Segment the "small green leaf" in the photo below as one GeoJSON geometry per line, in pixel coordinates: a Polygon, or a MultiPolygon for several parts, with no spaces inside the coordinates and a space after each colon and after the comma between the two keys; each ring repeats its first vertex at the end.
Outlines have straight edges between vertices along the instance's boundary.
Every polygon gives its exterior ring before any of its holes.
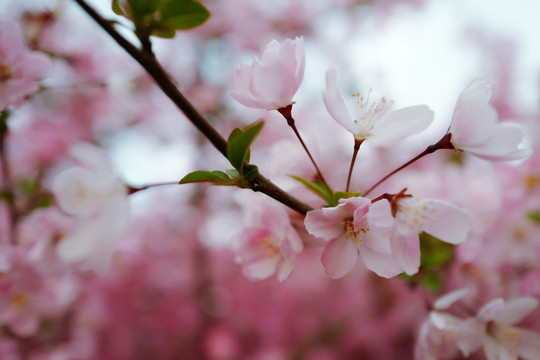
{"type": "Polygon", "coordinates": [[[230,170],[226,170],[226,172],[230,177],[235,178],[239,178],[240,176],[240,175],[236,169],[228,169],[230,170]]]}
{"type": "Polygon", "coordinates": [[[38,188],[38,184],[34,181],[26,179],[19,182],[19,185],[23,193],[28,196],[32,196],[36,192],[38,188]]]}
{"type": "Polygon", "coordinates": [[[246,180],[251,181],[259,174],[258,169],[256,165],[248,164],[244,169],[244,176],[246,180]]]}
{"type": "Polygon", "coordinates": [[[335,192],[334,195],[334,200],[336,204],[338,203],[339,199],[346,199],[354,197],[358,197],[362,195],[362,193],[358,192],[335,192]]]}
{"type": "Polygon", "coordinates": [[[217,171],[212,171],[212,173],[218,176],[222,179],[228,179],[230,178],[225,172],[216,170],[217,171]]]}
{"type": "Polygon", "coordinates": [[[115,14],[122,16],[126,16],[126,14],[122,8],[119,3],[119,0],[112,0],[112,9],[115,14]]]}
{"type": "Polygon", "coordinates": [[[526,214],[526,216],[527,218],[532,221],[538,223],[540,223],[540,211],[531,211],[526,214]]]}
{"type": "Polygon", "coordinates": [[[329,206],[337,206],[337,201],[335,201],[330,191],[323,182],[317,182],[307,179],[292,175],[288,175],[292,178],[298,181],[311,191],[322,198],[327,202],[329,206]]]}
{"type": "Polygon", "coordinates": [[[180,184],[199,182],[213,182],[218,181],[224,179],[222,172],[217,173],[215,172],[206,171],[198,170],[200,171],[195,171],[188,174],[181,179],[179,183],[180,184]]]}
{"type": "MultiPolygon", "coordinates": [[[[194,28],[203,24],[210,16],[209,12],[200,2],[193,0],[164,0],[160,9],[161,17],[158,22],[161,26],[176,30],[186,30],[194,28]]],[[[137,0],[141,2],[145,0],[137,0]]]]}
{"type": "Polygon", "coordinates": [[[15,196],[14,196],[13,192],[6,190],[0,190],[0,201],[4,200],[5,201],[11,204],[13,204],[15,200],[15,196]]]}
{"type": "Polygon", "coordinates": [[[437,273],[433,272],[426,272],[421,278],[421,282],[422,286],[428,290],[435,292],[440,291],[442,288],[442,283],[440,277],[437,273]]]}
{"type": "Polygon", "coordinates": [[[133,17],[139,18],[144,16],[156,12],[160,8],[161,4],[161,0],[127,0],[127,1],[133,12],[133,17]]]}
{"type": "Polygon", "coordinates": [[[241,176],[243,173],[243,167],[244,161],[249,161],[249,148],[256,137],[260,132],[265,123],[261,121],[253,124],[245,128],[243,131],[239,129],[234,129],[229,136],[227,143],[227,156],[231,163],[238,171],[241,176]]]}

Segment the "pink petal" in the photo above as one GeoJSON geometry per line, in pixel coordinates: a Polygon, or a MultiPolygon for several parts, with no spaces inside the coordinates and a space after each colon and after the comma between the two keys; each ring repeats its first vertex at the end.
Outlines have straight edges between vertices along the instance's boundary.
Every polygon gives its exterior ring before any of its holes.
{"type": "Polygon", "coordinates": [[[495,320],[502,323],[515,324],[519,322],[527,316],[531,312],[537,307],[538,303],[536,299],[532,297],[521,297],[509,301],[504,304],[496,316],[495,320]]]}
{"type": "Polygon", "coordinates": [[[326,272],[330,278],[335,279],[342,277],[351,271],[355,264],[358,256],[358,250],[355,242],[342,236],[339,236],[328,243],[324,249],[321,256],[321,260],[326,272]]]}
{"type": "Polygon", "coordinates": [[[467,238],[471,223],[470,215],[466,211],[451,203],[439,200],[420,200],[419,205],[429,209],[423,213],[425,217],[421,224],[420,228],[429,234],[445,242],[453,244],[462,244],[467,238]]]}
{"type": "Polygon", "coordinates": [[[392,249],[392,252],[397,262],[406,274],[411,275],[417,273],[420,265],[420,250],[418,234],[400,235],[395,230],[390,241],[392,249]]]}
{"type": "Polygon", "coordinates": [[[418,105],[397,110],[390,112],[385,116],[377,121],[373,129],[370,137],[368,138],[370,142],[379,145],[386,145],[403,139],[406,137],[417,134],[427,128],[433,120],[434,112],[424,105],[418,105]]]}
{"type": "Polygon", "coordinates": [[[520,341],[516,349],[519,355],[523,358],[527,360],[531,360],[540,359],[540,335],[536,332],[531,331],[523,329],[520,329],[520,341]]]}
{"type": "Polygon", "coordinates": [[[323,239],[328,241],[338,236],[344,232],[343,228],[340,224],[343,218],[328,215],[323,212],[324,209],[317,209],[307,213],[304,223],[307,231],[312,235],[323,239]]]}
{"type": "Polygon", "coordinates": [[[295,261],[296,257],[295,256],[291,256],[290,258],[284,259],[278,267],[277,279],[281,282],[285,280],[289,277],[293,270],[295,265],[295,261]]]}
{"type": "Polygon", "coordinates": [[[403,271],[399,264],[397,263],[395,258],[391,254],[374,251],[373,249],[366,245],[360,248],[360,255],[365,266],[370,270],[374,272],[378,275],[385,278],[389,278],[393,277],[397,275],[403,271]]]}
{"type": "Polygon", "coordinates": [[[485,324],[476,318],[470,318],[463,321],[458,327],[457,332],[458,336],[457,340],[457,344],[464,356],[468,357],[472,353],[481,347],[483,342],[483,338],[485,335],[485,324]]]}
{"type": "Polygon", "coordinates": [[[472,103],[462,107],[456,107],[452,120],[449,131],[452,135],[452,141],[456,148],[460,149],[484,144],[490,139],[492,131],[498,120],[498,115],[496,111],[491,105],[485,104],[472,103]]]}
{"type": "Polygon", "coordinates": [[[337,84],[337,69],[329,69],[326,74],[326,90],[323,94],[323,99],[327,110],[334,120],[335,120],[342,126],[349,131],[354,134],[356,130],[353,121],[353,119],[345,103],[337,84]]]}
{"type": "Polygon", "coordinates": [[[454,303],[464,298],[470,291],[468,288],[460,288],[462,289],[455,290],[438,298],[434,303],[434,308],[438,310],[443,310],[448,308],[454,303]]]}
{"type": "Polygon", "coordinates": [[[258,280],[264,279],[269,277],[275,272],[281,258],[277,256],[273,256],[271,257],[265,257],[261,258],[257,261],[252,261],[254,262],[244,264],[242,269],[245,276],[249,278],[249,279],[258,280]]]}

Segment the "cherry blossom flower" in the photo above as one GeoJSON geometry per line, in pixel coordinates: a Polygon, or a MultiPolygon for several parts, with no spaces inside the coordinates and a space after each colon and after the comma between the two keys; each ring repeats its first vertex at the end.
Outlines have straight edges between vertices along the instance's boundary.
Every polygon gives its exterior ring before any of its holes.
{"type": "Polygon", "coordinates": [[[257,280],[268,278],[277,271],[277,279],[282,282],[289,277],[294,267],[296,260],[296,255],[302,251],[303,245],[301,240],[295,229],[291,226],[289,218],[286,212],[283,208],[271,206],[266,206],[262,217],[258,220],[256,225],[245,229],[235,238],[236,256],[237,263],[241,263],[244,275],[250,279],[257,280]]]}
{"type": "Polygon", "coordinates": [[[365,140],[378,145],[389,145],[408,136],[414,135],[426,129],[432,122],[434,114],[426,105],[418,105],[391,111],[392,102],[383,97],[379,102],[369,102],[369,96],[365,98],[356,93],[352,94],[354,101],[354,116],[348,109],[337,84],[338,73],[336,69],[329,69],[326,74],[326,91],[322,95],[328,112],[339,124],[352,133],[357,141],[365,140]]]}
{"type": "Polygon", "coordinates": [[[417,274],[420,264],[420,252],[419,233],[425,232],[445,242],[452,244],[460,244],[466,240],[471,221],[468,213],[464,210],[453,204],[441,200],[429,199],[417,199],[410,197],[396,197],[392,210],[395,216],[393,231],[390,243],[395,258],[399,264],[408,275],[417,274]]]}
{"type": "Polygon", "coordinates": [[[308,232],[313,235],[328,241],[323,251],[321,260],[326,272],[330,278],[340,278],[352,270],[359,254],[367,268],[383,277],[389,278],[396,275],[402,271],[392,256],[389,240],[392,219],[386,208],[382,208],[380,203],[376,203],[372,207],[369,199],[361,197],[353,197],[346,199],[340,199],[338,206],[331,208],[323,208],[308,212],[305,219],[305,225],[308,232]]]}
{"type": "Polygon", "coordinates": [[[294,40],[288,39],[281,45],[275,40],[270,42],[263,53],[261,63],[255,56],[251,65],[243,64],[235,71],[234,80],[240,91],[230,91],[230,95],[243,105],[254,108],[267,109],[277,109],[285,107],[293,103],[292,99],[299,87],[303,79],[305,67],[305,51],[303,38],[298,38],[294,40]]]}
{"type": "Polygon", "coordinates": [[[428,318],[421,326],[417,343],[415,349],[415,360],[436,360],[442,358],[447,359],[454,358],[459,351],[456,343],[459,335],[459,328],[463,321],[461,318],[444,311],[449,308],[452,304],[466,296],[469,292],[469,288],[462,288],[451,292],[437,299],[433,305],[433,311],[431,311],[428,318]]]}
{"type": "Polygon", "coordinates": [[[500,298],[493,300],[480,309],[477,317],[468,319],[462,322],[459,327],[458,345],[465,357],[483,346],[487,360],[510,359],[516,359],[521,358],[527,360],[540,359],[540,333],[513,326],[522,320],[539,305],[537,300],[531,297],[521,297],[506,302],[500,298]]]}
{"type": "Polygon", "coordinates": [[[51,61],[45,54],[35,51],[30,50],[26,45],[24,41],[23,36],[19,28],[15,23],[7,21],[0,21],[0,111],[5,110],[7,106],[12,105],[17,107],[21,105],[24,97],[35,92],[39,89],[38,79],[44,76],[51,66],[51,61]]]}
{"type": "Polygon", "coordinates": [[[509,122],[499,123],[497,111],[489,103],[491,92],[490,86],[481,80],[473,80],[461,94],[457,101],[449,131],[451,135],[451,141],[456,149],[464,151],[482,159],[493,161],[508,161],[528,158],[533,151],[524,144],[525,132],[520,125],[509,122]]]}
{"type": "Polygon", "coordinates": [[[114,240],[118,238],[128,226],[129,214],[129,205],[126,187],[116,176],[111,162],[107,155],[102,149],[86,143],[79,143],[71,148],[71,156],[82,165],[70,168],[59,174],[54,180],[53,191],[60,208],[67,213],[81,217],[81,221],[76,228],[64,237],[57,246],[57,252],[60,258],[67,262],[86,261],[93,267],[99,268],[105,265],[114,247],[114,240]]]}

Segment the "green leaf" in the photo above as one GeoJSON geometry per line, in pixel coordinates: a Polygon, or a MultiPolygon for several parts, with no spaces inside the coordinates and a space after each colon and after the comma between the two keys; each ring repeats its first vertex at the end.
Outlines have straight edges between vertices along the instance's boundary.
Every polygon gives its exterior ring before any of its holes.
{"type": "Polygon", "coordinates": [[[34,181],[26,179],[19,182],[19,185],[23,193],[28,196],[32,196],[38,189],[38,184],[34,181]]]}
{"type": "Polygon", "coordinates": [[[112,9],[114,13],[121,16],[125,16],[127,15],[122,8],[119,3],[119,0],[112,0],[112,9]]]}
{"type": "Polygon", "coordinates": [[[36,205],[36,207],[41,208],[45,208],[51,206],[53,203],[53,198],[52,194],[48,193],[46,193],[42,195],[42,196],[39,200],[36,205]]]}
{"type": "Polygon", "coordinates": [[[259,172],[257,167],[256,165],[248,164],[244,169],[244,176],[246,180],[251,181],[257,176],[259,172]]]}
{"type": "Polygon", "coordinates": [[[442,282],[439,275],[435,272],[426,272],[421,278],[421,282],[422,286],[428,290],[436,292],[441,290],[442,288],[442,282]]]}
{"type": "Polygon", "coordinates": [[[334,195],[334,202],[337,204],[340,198],[341,199],[347,199],[353,197],[358,197],[362,195],[362,193],[358,192],[335,192],[334,195]]]}
{"type": "Polygon", "coordinates": [[[311,191],[322,198],[327,202],[329,206],[337,206],[337,201],[335,201],[330,191],[323,182],[319,182],[311,181],[311,180],[292,175],[288,175],[292,178],[298,181],[311,191]]]}
{"type": "Polygon", "coordinates": [[[235,178],[239,178],[240,176],[240,175],[236,169],[228,169],[230,170],[226,170],[226,172],[230,177],[235,178]]]}
{"type": "Polygon", "coordinates": [[[452,259],[454,246],[450,244],[443,242],[439,239],[424,232],[419,235],[420,240],[421,260],[421,266],[429,268],[437,268],[446,264],[452,259]]]}
{"type": "Polygon", "coordinates": [[[227,175],[223,173],[217,171],[214,172],[198,170],[200,171],[195,171],[188,174],[181,179],[179,183],[180,184],[199,182],[213,182],[221,180],[226,179],[229,179],[227,175]],[[224,179],[223,174],[226,175],[224,179]]]}
{"type": "Polygon", "coordinates": [[[134,17],[139,18],[151,14],[155,12],[160,8],[161,4],[161,0],[127,0],[127,1],[131,8],[134,17]]]}
{"type": "Polygon", "coordinates": [[[232,165],[237,169],[240,175],[243,175],[243,167],[244,161],[249,162],[249,149],[252,143],[261,130],[265,123],[261,121],[253,124],[245,128],[243,131],[239,129],[234,129],[229,136],[227,143],[227,156],[232,165]]]}
{"type": "MultiPolygon", "coordinates": [[[[160,11],[161,17],[158,22],[161,26],[176,30],[186,30],[194,28],[201,25],[210,17],[210,13],[202,4],[194,0],[163,0],[160,11]]],[[[141,2],[145,0],[137,0],[141,2]]]]}
{"type": "Polygon", "coordinates": [[[526,214],[526,216],[528,219],[534,221],[532,222],[540,223],[540,211],[531,211],[526,214]]]}

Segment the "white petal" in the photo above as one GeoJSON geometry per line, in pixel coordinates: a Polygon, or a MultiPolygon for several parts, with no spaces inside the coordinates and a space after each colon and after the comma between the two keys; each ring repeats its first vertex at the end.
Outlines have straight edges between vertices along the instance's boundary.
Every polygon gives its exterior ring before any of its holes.
{"type": "Polygon", "coordinates": [[[337,69],[334,68],[327,71],[326,76],[326,90],[323,94],[323,97],[326,108],[330,115],[342,126],[349,131],[354,134],[356,129],[353,123],[353,119],[347,107],[337,84],[337,69]]]}
{"type": "Polygon", "coordinates": [[[275,272],[277,267],[280,260],[280,256],[274,256],[270,257],[265,257],[253,262],[249,263],[243,265],[243,271],[244,275],[250,279],[254,280],[258,280],[267,278],[271,276],[275,272]]]}
{"type": "Polygon", "coordinates": [[[360,255],[365,266],[370,270],[374,272],[378,275],[385,278],[390,278],[402,273],[402,269],[395,259],[391,254],[375,251],[367,245],[360,248],[360,255]]]}
{"type": "Polygon", "coordinates": [[[454,303],[462,299],[470,292],[469,288],[460,288],[462,289],[455,290],[438,298],[434,303],[434,308],[438,310],[443,310],[448,308],[454,303]]]}
{"type": "Polygon", "coordinates": [[[424,105],[418,105],[397,110],[390,112],[376,123],[368,140],[372,143],[379,145],[389,145],[406,137],[417,134],[427,128],[433,120],[434,112],[424,105]]]}
{"type": "Polygon", "coordinates": [[[538,306],[538,302],[535,298],[531,297],[521,297],[509,301],[504,304],[496,318],[496,322],[515,324],[522,320],[531,312],[538,306]]]}
{"type": "Polygon", "coordinates": [[[289,277],[293,270],[295,265],[295,261],[296,257],[292,256],[287,259],[284,259],[278,267],[277,279],[281,282],[285,280],[289,277]]]}

